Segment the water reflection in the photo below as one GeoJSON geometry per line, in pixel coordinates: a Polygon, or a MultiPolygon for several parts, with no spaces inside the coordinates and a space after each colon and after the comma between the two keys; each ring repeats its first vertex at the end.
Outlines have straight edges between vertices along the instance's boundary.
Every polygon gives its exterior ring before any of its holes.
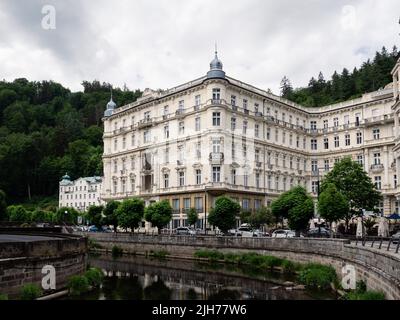
{"type": "Polygon", "coordinates": [[[275,300],[332,299],[336,298],[331,292],[318,293],[305,291],[289,290],[282,285],[283,281],[294,280],[279,273],[263,272],[259,270],[248,268],[240,268],[230,265],[212,264],[181,260],[166,260],[150,259],[139,256],[122,257],[117,259],[104,255],[90,257],[89,261],[90,265],[101,268],[106,275],[102,288],[79,297],[84,300],[162,300],[237,300],[242,299],[275,300]]]}

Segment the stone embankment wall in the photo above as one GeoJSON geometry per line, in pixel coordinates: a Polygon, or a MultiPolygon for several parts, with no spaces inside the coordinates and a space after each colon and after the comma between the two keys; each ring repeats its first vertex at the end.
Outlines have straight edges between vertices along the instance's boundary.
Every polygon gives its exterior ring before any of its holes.
{"type": "MultiPolygon", "coordinates": [[[[78,236],[67,235],[46,234],[52,239],[27,242],[0,242],[0,293],[8,295],[10,299],[19,297],[21,288],[26,284],[30,283],[34,283],[42,287],[42,278],[45,276],[42,273],[42,268],[47,265],[54,266],[56,273],[56,291],[66,287],[69,276],[85,273],[87,261],[87,238],[78,236]]],[[[28,234],[31,235],[39,235],[37,234],[28,234]]]]}
{"type": "Polygon", "coordinates": [[[152,236],[137,234],[132,235],[123,233],[116,234],[110,233],[87,233],[88,236],[104,248],[111,250],[115,245],[121,248],[127,253],[142,253],[165,250],[172,256],[187,258],[192,258],[195,251],[201,249],[215,249],[225,252],[247,252],[251,251],[284,258],[299,262],[314,262],[332,265],[336,270],[340,279],[343,275],[342,268],[347,265],[355,266],[356,274],[356,280],[362,280],[366,282],[368,289],[373,290],[383,291],[388,299],[400,299],[400,254],[351,244],[349,240],[337,239],[295,238],[258,238],[185,236],[162,235],[152,236]]]}

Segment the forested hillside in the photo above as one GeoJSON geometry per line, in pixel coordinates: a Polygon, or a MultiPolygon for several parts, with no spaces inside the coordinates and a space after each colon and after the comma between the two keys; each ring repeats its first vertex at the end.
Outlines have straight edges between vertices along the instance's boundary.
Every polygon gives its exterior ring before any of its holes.
{"type": "Polygon", "coordinates": [[[351,72],[345,68],[339,73],[335,71],[330,80],[325,80],[321,71],[316,78],[312,77],[309,82],[307,87],[293,89],[289,79],[285,76],[281,82],[281,95],[286,98],[301,105],[309,107],[316,107],[339,102],[354,98],[360,97],[363,93],[375,91],[393,81],[390,73],[396,62],[398,57],[398,49],[394,46],[390,53],[384,46],[380,52],[376,52],[375,56],[372,61],[368,60],[362,64],[358,70],[356,67],[351,72]]]}
{"type": "MultiPolygon", "coordinates": [[[[23,201],[32,197],[41,197],[54,195],[58,194],[58,182],[61,176],[67,172],[73,179],[81,176],[102,175],[102,163],[101,158],[103,150],[102,139],[103,129],[101,119],[107,103],[110,98],[110,84],[96,81],[82,83],[84,88],[83,92],[71,92],[60,84],[51,81],[31,82],[26,79],[17,79],[12,82],[0,81],[0,188],[6,192],[8,203],[23,201]]],[[[113,89],[113,98],[117,105],[122,105],[136,100],[141,94],[140,90],[133,91],[126,89],[113,89]]]]}

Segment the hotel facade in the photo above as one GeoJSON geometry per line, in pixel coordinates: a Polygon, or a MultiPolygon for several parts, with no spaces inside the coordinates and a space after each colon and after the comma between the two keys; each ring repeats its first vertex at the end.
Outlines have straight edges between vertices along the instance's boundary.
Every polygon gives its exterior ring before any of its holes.
{"type": "Polygon", "coordinates": [[[167,199],[173,208],[173,218],[170,227],[186,225],[186,211],[194,207],[199,214],[198,228],[203,228],[207,225],[206,218],[218,195],[227,195],[239,202],[244,209],[255,210],[262,206],[268,206],[278,195],[296,185],[302,185],[317,199],[318,183],[333,167],[335,162],[347,156],[360,163],[383,195],[383,200],[377,208],[387,215],[399,211],[397,176],[400,169],[399,112],[399,86],[400,62],[393,70],[393,82],[380,90],[364,94],[361,98],[317,108],[307,108],[227,76],[216,53],[205,76],[165,91],[145,90],[142,97],[135,102],[118,108],[111,98],[104,115],[104,178],[101,193],[102,201],[120,200],[135,196],[143,198],[147,203],[167,199]]]}

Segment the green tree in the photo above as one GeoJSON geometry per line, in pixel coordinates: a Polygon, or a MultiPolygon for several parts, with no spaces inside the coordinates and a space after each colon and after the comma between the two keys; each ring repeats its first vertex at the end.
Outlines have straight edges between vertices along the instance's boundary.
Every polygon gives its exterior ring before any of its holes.
{"type": "Polygon", "coordinates": [[[118,208],[116,209],[116,213],[118,217],[118,222],[121,227],[125,228],[130,228],[133,233],[134,229],[138,227],[139,223],[143,220],[144,210],[145,204],[143,200],[138,198],[133,198],[122,201],[118,208]]]}
{"type": "Polygon", "coordinates": [[[120,202],[112,200],[112,201],[107,202],[107,203],[103,211],[103,212],[105,216],[105,223],[114,227],[114,232],[117,232],[118,222],[118,213],[117,209],[119,208],[120,202]]]}
{"type": "Polygon", "coordinates": [[[152,226],[157,227],[158,231],[158,233],[161,233],[161,228],[165,226],[171,221],[172,217],[172,208],[168,200],[164,200],[157,202],[153,203],[146,207],[144,216],[146,221],[151,222],[152,226]]]}
{"type": "Polygon", "coordinates": [[[16,205],[12,205],[7,207],[7,214],[9,218],[10,221],[15,222],[19,222],[24,223],[29,222],[31,221],[31,217],[30,212],[27,211],[23,206],[19,205],[15,206],[16,205]]]}
{"type": "Polygon", "coordinates": [[[348,214],[349,210],[349,204],[347,200],[343,194],[339,192],[334,184],[330,183],[325,186],[324,191],[321,192],[318,201],[318,210],[322,218],[323,218],[329,222],[337,221],[346,218],[348,214]]]}
{"type": "Polygon", "coordinates": [[[216,199],[215,204],[215,208],[212,208],[208,216],[208,222],[215,227],[216,227],[224,233],[226,233],[230,229],[235,227],[236,223],[236,218],[239,214],[241,209],[239,204],[230,198],[225,196],[221,196],[216,199]]]}
{"type": "Polygon", "coordinates": [[[349,211],[345,218],[347,228],[348,226],[348,221],[354,216],[360,214],[362,209],[373,210],[375,206],[377,206],[382,198],[381,193],[376,188],[371,179],[363,169],[361,165],[354,161],[350,157],[346,157],[335,164],[333,169],[328,173],[322,181],[321,188],[321,192],[325,191],[329,184],[333,184],[336,188],[346,199],[349,204],[349,211]]]}
{"type": "Polygon", "coordinates": [[[252,227],[253,228],[258,229],[263,225],[270,225],[274,223],[275,223],[275,217],[272,213],[270,209],[266,207],[262,207],[252,212],[246,212],[245,216],[241,216],[241,221],[245,223],[249,223],[252,227]]]}
{"type": "Polygon", "coordinates": [[[102,206],[97,206],[93,205],[91,206],[90,206],[87,212],[86,216],[90,223],[94,225],[98,228],[101,229],[102,226],[104,221],[103,218],[103,211],[104,207],[102,206]]]}
{"type": "Polygon", "coordinates": [[[8,220],[7,210],[6,195],[4,191],[2,190],[0,190],[0,221],[4,221],[8,220]]]}
{"type": "Polygon", "coordinates": [[[74,224],[78,221],[77,220],[79,214],[78,211],[71,207],[60,207],[56,212],[54,216],[54,222],[57,223],[62,224],[60,223],[69,224],[74,224]]]}
{"type": "Polygon", "coordinates": [[[308,195],[306,190],[302,186],[297,186],[288,191],[284,193],[277,199],[272,202],[271,207],[272,213],[278,218],[287,218],[289,227],[297,232],[306,229],[309,221],[313,216],[314,211],[314,207],[312,198],[308,195]]]}
{"type": "Polygon", "coordinates": [[[195,208],[190,208],[189,212],[187,214],[188,224],[194,227],[198,220],[198,214],[195,208]]]}

